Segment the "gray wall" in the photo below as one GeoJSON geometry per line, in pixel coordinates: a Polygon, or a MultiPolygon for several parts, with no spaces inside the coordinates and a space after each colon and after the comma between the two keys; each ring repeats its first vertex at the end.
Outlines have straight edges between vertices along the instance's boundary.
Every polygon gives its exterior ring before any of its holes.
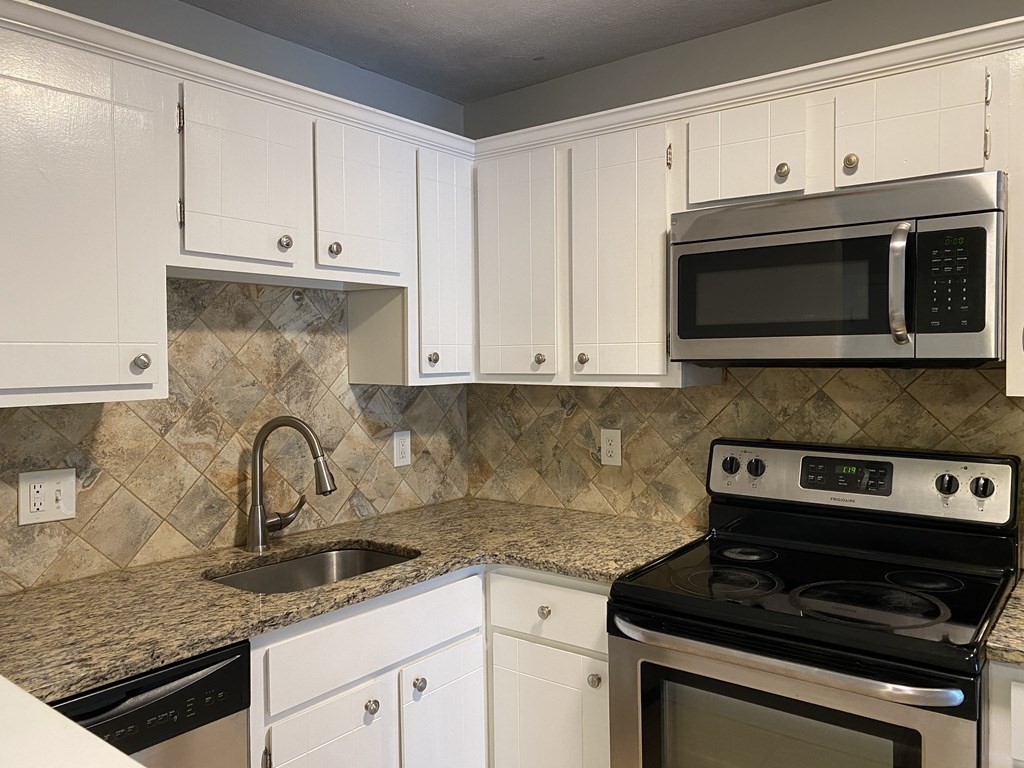
{"type": "Polygon", "coordinates": [[[835,0],[713,35],[628,58],[470,104],[465,107],[466,136],[479,138],[779,71],[1008,18],[1024,15],[1023,0],[835,0]]]}
{"type": "Polygon", "coordinates": [[[463,133],[463,108],[459,104],[320,53],[266,34],[216,15],[175,0],[36,0],[43,4],[199,53],[421,122],[455,133],[463,133]]]}

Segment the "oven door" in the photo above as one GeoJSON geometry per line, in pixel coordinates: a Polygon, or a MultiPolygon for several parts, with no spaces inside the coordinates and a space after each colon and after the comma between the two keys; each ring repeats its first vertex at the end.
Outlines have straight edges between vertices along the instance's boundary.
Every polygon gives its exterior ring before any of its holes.
{"type": "Polygon", "coordinates": [[[718,363],[782,360],[894,360],[915,358],[915,349],[908,277],[913,273],[915,221],[911,220],[674,245],[670,257],[670,343],[672,360],[718,363]]]}
{"type": "Polygon", "coordinates": [[[641,629],[617,617],[616,622],[621,630],[645,639],[645,643],[617,636],[609,637],[611,750],[611,768],[904,768],[970,768],[978,766],[978,722],[941,713],[943,706],[956,707],[964,694],[955,688],[920,689],[886,684],[641,629]],[[917,699],[930,710],[908,703],[917,699]]]}

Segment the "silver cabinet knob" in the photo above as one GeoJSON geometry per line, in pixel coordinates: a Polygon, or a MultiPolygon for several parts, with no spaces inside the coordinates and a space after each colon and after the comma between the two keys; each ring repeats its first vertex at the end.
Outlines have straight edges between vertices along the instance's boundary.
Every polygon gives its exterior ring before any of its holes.
{"type": "Polygon", "coordinates": [[[587,682],[590,687],[594,689],[598,689],[601,685],[603,681],[601,675],[595,673],[588,675],[587,682]]]}
{"type": "Polygon", "coordinates": [[[854,153],[850,153],[845,156],[843,162],[844,166],[848,169],[852,169],[856,168],[859,164],[859,159],[858,155],[854,153]]]}
{"type": "Polygon", "coordinates": [[[577,361],[581,366],[586,365],[590,360],[590,356],[586,353],[582,352],[577,355],[577,361]]]}
{"type": "Polygon", "coordinates": [[[546,356],[541,353],[537,353],[534,357],[534,362],[538,365],[543,365],[546,361],[546,356]]]}
{"type": "Polygon", "coordinates": [[[337,256],[341,254],[343,250],[342,244],[336,241],[331,243],[328,247],[328,251],[331,256],[337,256]]]}
{"type": "Polygon", "coordinates": [[[364,706],[365,711],[371,716],[375,716],[379,712],[380,708],[380,703],[377,699],[373,699],[366,702],[364,706]]]}
{"type": "Polygon", "coordinates": [[[790,175],[791,169],[788,163],[783,162],[778,164],[775,170],[776,175],[780,178],[786,178],[790,175]]]}
{"type": "Polygon", "coordinates": [[[418,677],[414,679],[412,684],[415,691],[421,693],[425,691],[427,687],[428,683],[426,678],[422,677],[418,677]]]}
{"type": "Polygon", "coordinates": [[[283,235],[279,238],[278,243],[279,247],[286,250],[289,249],[293,246],[293,238],[289,235],[283,235]]]}
{"type": "Polygon", "coordinates": [[[537,613],[541,620],[545,620],[550,617],[552,612],[550,606],[542,605],[538,607],[537,613]]]}
{"type": "Polygon", "coordinates": [[[150,355],[146,353],[142,353],[135,357],[133,361],[133,365],[141,370],[145,370],[152,366],[152,359],[150,355]]]}
{"type": "Polygon", "coordinates": [[[428,355],[427,359],[430,364],[437,364],[439,361],[439,352],[433,352],[428,355]]]}

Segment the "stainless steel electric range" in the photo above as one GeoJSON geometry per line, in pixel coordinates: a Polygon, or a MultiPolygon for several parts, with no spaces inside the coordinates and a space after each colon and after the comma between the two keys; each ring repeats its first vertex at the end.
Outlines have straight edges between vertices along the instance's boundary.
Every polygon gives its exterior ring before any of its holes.
{"type": "Polygon", "coordinates": [[[1014,457],[902,451],[719,439],[711,445],[708,478],[710,531],[705,537],[619,579],[613,586],[609,606],[612,768],[969,768],[979,765],[981,690],[986,638],[1017,580],[1016,492],[1020,462],[1014,457]]]}

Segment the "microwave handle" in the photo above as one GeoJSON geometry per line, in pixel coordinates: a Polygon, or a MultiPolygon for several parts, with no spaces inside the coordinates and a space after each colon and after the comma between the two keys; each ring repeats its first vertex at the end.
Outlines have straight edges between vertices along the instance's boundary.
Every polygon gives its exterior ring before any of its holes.
{"type": "Polygon", "coordinates": [[[909,221],[897,223],[891,234],[889,248],[889,322],[891,335],[896,344],[903,345],[910,342],[906,319],[906,257],[908,238],[913,226],[909,221]]]}

